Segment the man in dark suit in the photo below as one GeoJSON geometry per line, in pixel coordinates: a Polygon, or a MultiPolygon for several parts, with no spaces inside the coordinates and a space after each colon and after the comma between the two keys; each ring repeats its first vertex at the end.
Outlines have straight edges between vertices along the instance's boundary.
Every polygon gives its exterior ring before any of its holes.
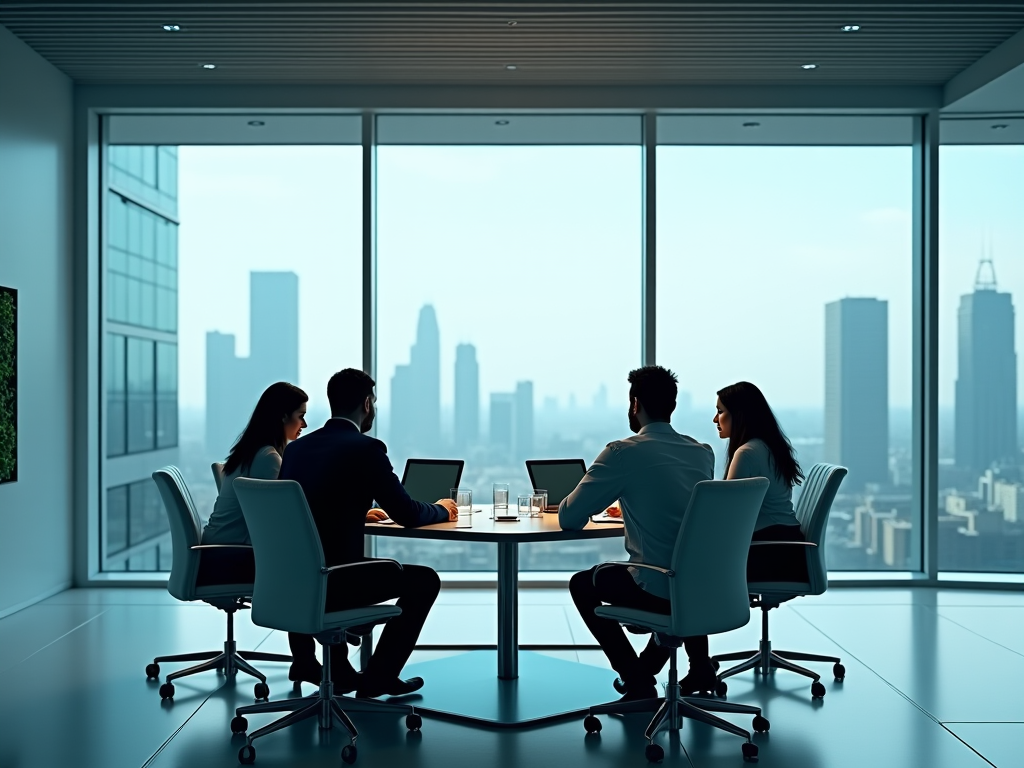
{"type": "MultiPolygon", "coordinates": [[[[279,479],[297,481],[302,487],[314,519],[328,566],[363,561],[364,523],[380,515],[379,511],[369,512],[375,503],[399,524],[411,528],[457,519],[456,503],[445,498],[432,505],[411,499],[395,474],[383,442],[364,434],[371,428],[375,415],[374,380],[361,370],[345,369],[331,377],[327,388],[332,417],[324,426],[289,444],[284,455],[279,479]]],[[[406,564],[401,571],[383,563],[360,571],[358,583],[343,571],[329,574],[326,604],[328,612],[376,604],[395,598],[403,613],[385,625],[367,670],[357,674],[347,659],[333,664],[334,683],[344,692],[356,690],[359,697],[408,694],[424,685],[421,677],[403,681],[398,676],[411,654],[428,613],[440,591],[440,578],[431,568],[406,564]]],[[[312,636],[289,634],[293,660],[290,679],[319,683],[321,674],[312,636]]]]}

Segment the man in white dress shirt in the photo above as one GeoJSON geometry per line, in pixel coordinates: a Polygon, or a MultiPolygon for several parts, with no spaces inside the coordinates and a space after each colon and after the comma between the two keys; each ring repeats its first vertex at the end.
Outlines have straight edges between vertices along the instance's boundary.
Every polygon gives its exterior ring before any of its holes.
{"type": "MultiPolygon", "coordinates": [[[[711,447],[674,430],[669,421],[676,405],[677,379],[674,373],[659,366],[648,366],[630,372],[629,427],[636,435],[607,444],[574,491],[559,504],[559,525],[566,530],[582,529],[590,518],[618,500],[625,527],[625,545],[629,561],[669,568],[675,541],[696,482],[713,479],[714,455],[711,447]]],[[[665,575],[646,569],[610,565],[595,574],[595,568],[575,574],[570,581],[570,592],[581,615],[619,676],[614,686],[627,700],[656,697],[656,677],[670,656],[668,650],[656,644],[653,636],[639,657],[617,622],[597,617],[593,610],[603,602],[669,614],[670,610],[668,581],[665,575]]],[[[713,689],[715,681],[706,638],[687,638],[685,643],[691,670],[680,682],[683,694],[713,689]]]]}

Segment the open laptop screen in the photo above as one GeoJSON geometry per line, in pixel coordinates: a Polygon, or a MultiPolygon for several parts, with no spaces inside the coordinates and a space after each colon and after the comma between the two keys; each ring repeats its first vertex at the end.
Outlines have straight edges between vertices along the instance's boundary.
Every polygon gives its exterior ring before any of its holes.
{"type": "Polygon", "coordinates": [[[549,507],[556,507],[567,496],[572,492],[586,473],[586,465],[582,459],[560,459],[556,460],[529,460],[526,464],[533,488],[546,490],[548,494],[548,501],[549,507]]]}
{"type": "Polygon", "coordinates": [[[412,499],[431,504],[438,500],[450,497],[450,489],[458,487],[464,467],[464,461],[458,460],[407,459],[402,481],[406,491],[412,499]]]}

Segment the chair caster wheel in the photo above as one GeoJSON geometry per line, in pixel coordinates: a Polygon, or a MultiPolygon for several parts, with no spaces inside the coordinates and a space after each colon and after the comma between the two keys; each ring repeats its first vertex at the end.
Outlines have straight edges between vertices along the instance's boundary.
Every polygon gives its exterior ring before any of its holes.
{"type": "Polygon", "coordinates": [[[422,719],[420,715],[416,713],[410,713],[406,718],[406,726],[409,731],[419,731],[422,726],[422,719]]]}
{"type": "Polygon", "coordinates": [[[764,733],[770,731],[770,723],[768,719],[760,715],[754,717],[752,726],[754,731],[758,733],[764,733]]]}
{"type": "Polygon", "coordinates": [[[161,685],[159,690],[159,694],[162,700],[173,699],[175,691],[175,688],[173,684],[168,682],[161,685]]]}
{"type": "Polygon", "coordinates": [[[754,744],[747,742],[742,745],[742,753],[744,761],[749,762],[754,762],[758,760],[758,747],[754,744]]]}
{"type": "Polygon", "coordinates": [[[728,690],[728,685],[723,681],[718,681],[715,686],[714,691],[715,695],[719,697],[726,697],[728,690]]]}
{"type": "Polygon", "coordinates": [[[146,672],[147,679],[158,679],[160,675],[160,666],[156,663],[151,663],[147,665],[145,670],[146,672]]]}
{"type": "Polygon", "coordinates": [[[268,684],[261,682],[255,684],[254,689],[254,696],[257,701],[261,700],[265,701],[269,699],[269,694],[270,690],[268,684]]]}
{"type": "Polygon", "coordinates": [[[354,763],[357,757],[357,748],[353,745],[349,744],[343,748],[341,754],[342,761],[346,764],[350,765],[354,763]]]}
{"type": "Polygon", "coordinates": [[[664,750],[660,745],[652,743],[645,748],[645,757],[650,762],[661,762],[664,758],[664,750]]]}
{"type": "Polygon", "coordinates": [[[248,725],[247,720],[244,716],[235,716],[230,723],[230,728],[233,734],[244,734],[247,730],[248,725]]]}
{"type": "Polygon", "coordinates": [[[599,718],[589,714],[584,720],[584,725],[585,729],[588,734],[598,734],[602,729],[602,724],[599,718]]]}
{"type": "Polygon", "coordinates": [[[246,745],[239,750],[238,759],[241,764],[247,765],[251,765],[255,762],[256,756],[256,749],[251,745],[246,745]]]}
{"type": "Polygon", "coordinates": [[[811,686],[812,698],[822,698],[826,695],[826,690],[823,684],[816,680],[811,686]]]}
{"type": "Polygon", "coordinates": [[[836,682],[844,682],[846,670],[844,665],[840,663],[836,663],[833,668],[834,675],[836,682]]]}

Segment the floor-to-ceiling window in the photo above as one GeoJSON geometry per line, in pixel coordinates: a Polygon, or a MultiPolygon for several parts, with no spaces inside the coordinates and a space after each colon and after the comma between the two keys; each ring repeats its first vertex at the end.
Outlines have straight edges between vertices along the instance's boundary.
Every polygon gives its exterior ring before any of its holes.
{"type": "Polygon", "coordinates": [[[879,126],[866,121],[766,117],[672,118],[660,121],[658,147],[657,361],[676,370],[686,395],[674,421],[677,428],[715,446],[719,477],[726,465],[726,446],[712,422],[718,389],[740,381],[751,381],[762,390],[794,447],[804,471],[820,460],[844,465],[850,470],[832,509],[827,539],[830,570],[913,570],[920,567],[920,512],[913,505],[911,428],[912,388],[912,156],[910,119],[889,119],[879,126]]]}
{"type": "Polygon", "coordinates": [[[939,448],[938,564],[941,571],[1024,573],[1024,458],[1021,454],[1022,439],[1020,338],[1024,337],[1024,316],[1021,305],[1024,278],[1024,120],[989,119],[943,121],[940,153],[939,448]]]}
{"type": "Polygon", "coordinates": [[[293,382],[307,391],[310,429],[321,425],[329,416],[325,385],[333,371],[362,364],[361,287],[361,150],[359,146],[181,146],[174,147],[110,146],[106,268],[107,330],[104,340],[105,433],[104,502],[101,517],[101,567],[105,570],[168,570],[170,553],[167,519],[150,474],[165,463],[180,466],[203,522],[212,510],[216,495],[210,464],[223,459],[245,426],[262,389],[277,380],[293,382]],[[156,186],[136,202],[118,181],[120,157],[173,158],[174,185],[156,186]],[[177,204],[166,219],[157,215],[169,199],[177,204]]]}
{"type": "MultiPolygon", "coordinates": [[[[628,371],[641,363],[642,165],[637,119],[633,146],[380,146],[377,151],[377,377],[380,421],[378,430],[400,475],[406,458],[456,457],[466,460],[461,486],[471,488],[477,501],[490,503],[493,482],[509,482],[512,496],[531,490],[524,460],[532,458],[582,458],[589,464],[608,441],[627,436],[628,371]]],[[[495,568],[494,546],[386,538],[377,542],[376,553],[448,570],[487,570],[495,568]]],[[[524,549],[520,566],[525,570],[570,570],[621,554],[621,541],[532,545],[524,549]]]]}

